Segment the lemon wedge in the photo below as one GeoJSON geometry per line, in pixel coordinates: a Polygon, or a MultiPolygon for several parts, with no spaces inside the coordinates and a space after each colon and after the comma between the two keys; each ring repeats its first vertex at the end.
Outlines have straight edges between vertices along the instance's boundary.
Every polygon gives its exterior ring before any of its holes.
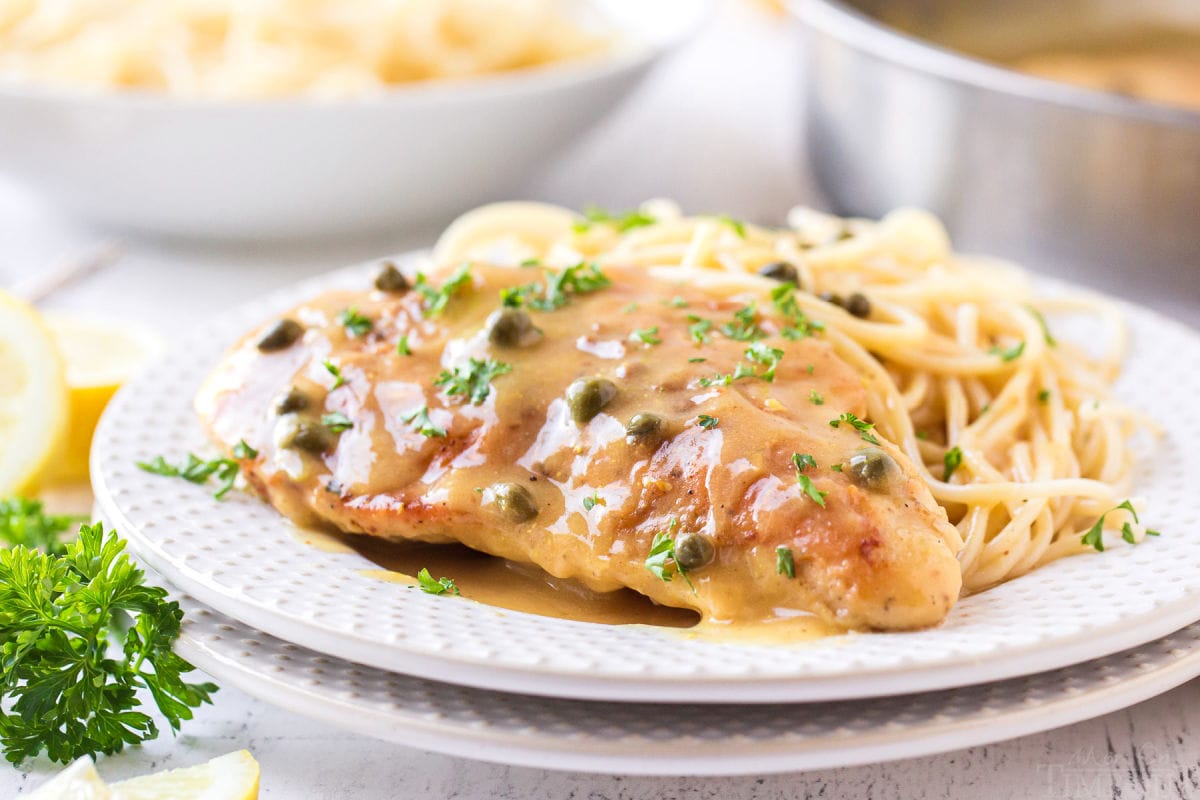
{"type": "Polygon", "coordinates": [[[64,361],[66,382],[69,389],[69,422],[63,448],[53,462],[46,477],[47,481],[60,482],[87,479],[88,462],[93,433],[105,407],[116,391],[133,373],[163,351],[164,346],[159,336],[147,328],[126,321],[60,312],[47,312],[42,315],[64,361]]]}
{"type": "Polygon", "coordinates": [[[98,774],[91,759],[84,757],[75,761],[49,781],[41,786],[29,796],[28,800],[111,800],[113,796],[111,789],[98,774]]]}
{"type": "Polygon", "coordinates": [[[33,493],[39,478],[57,451],[66,434],[68,417],[68,397],[64,366],[54,339],[36,310],[4,292],[0,292],[0,443],[0,496],[33,493]]]}
{"type": "Polygon", "coordinates": [[[214,759],[194,767],[164,771],[111,784],[113,800],[256,800],[259,793],[260,767],[249,751],[241,750],[214,759]]]}
{"type": "Polygon", "coordinates": [[[107,785],[96,771],[91,760],[85,757],[74,762],[63,771],[30,795],[29,800],[256,800],[259,792],[260,769],[258,763],[248,751],[242,750],[219,757],[194,767],[164,771],[107,785]]]}

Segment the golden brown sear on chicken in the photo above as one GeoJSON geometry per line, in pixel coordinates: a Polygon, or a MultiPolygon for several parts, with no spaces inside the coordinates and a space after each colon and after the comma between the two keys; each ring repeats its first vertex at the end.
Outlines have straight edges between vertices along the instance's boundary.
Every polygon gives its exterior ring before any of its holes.
{"type": "MultiPolygon", "coordinates": [[[[387,539],[455,543],[576,580],[599,592],[628,587],[663,605],[694,608],[712,622],[756,622],[805,613],[844,629],[908,630],[941,622],[960,593],[960,573],[951,544],[958,540],[918,473],[897,447],[877,436],[866,419],[865,383],[803,316],[774,313],[770,299],[731,298],[696,285],[655,278],[642,269],[581,265],[560,270],[470,264],[434,282],[387,267],[370,288],[324,293],[255,330],[229,352],[197,397],[197,408],[214,439],[232,453],[240,440],[258,452],[241,463],[250,485],[289,519],[387,539]]],[[[785,287],[774,303],[787,310],[785,287]]]]}

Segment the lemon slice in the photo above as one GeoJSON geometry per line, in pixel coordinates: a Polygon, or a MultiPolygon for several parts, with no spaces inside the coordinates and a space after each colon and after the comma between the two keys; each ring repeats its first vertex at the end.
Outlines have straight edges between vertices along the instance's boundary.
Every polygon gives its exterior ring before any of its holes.
{"type": "Polygon", "coordinates": [[[46,480],[59,482],[87,479],[88,461],[93,433],[103,411],[115,392],[130,376],[164,349],[161,338],[148,328],[125,321],[81,315],[74,313],[47,312],[43,316],[63,358],[69,394],[69,424],[63,448],[49,470],[46,480]]]}
{"type": "Polygon", "coordinates": [[[97,773],[91,760],[85,757],[74,762],[63,771],[30,795],[29,800],[254,800],[258,797],[260,772],[258,763],[248,751],[243,750],[225,755],[194,767],[164,771],[107,785],[97,773]]]}
{"type": "Polygon", "coordinates": [[[29,796],[28,800],[111,800],[113,796],[112,791],[95,770],[94,764],[90,758],[84,757],[75,761],[49,781],[41,786],[29,796]]]}
{"type": "Polygon", "coordinates": [[[52,335],[35,309],[7,294],[0,291],[0,443],[0,496],[32,493],[39,477],[57,450],[66,433],[68,414],[68,398],[63,363],[52,335]]]}
{"type": "Polygon", "coordinates": [[[193,767],[166,771],[111,784],[112,800],[256,800],[259,792],[260,767],[249,751],[241,750],[193,767]]]}

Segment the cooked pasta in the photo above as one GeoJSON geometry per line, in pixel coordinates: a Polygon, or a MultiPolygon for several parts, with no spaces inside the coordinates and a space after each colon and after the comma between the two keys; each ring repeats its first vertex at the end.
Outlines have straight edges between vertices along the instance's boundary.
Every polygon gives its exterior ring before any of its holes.
{"type": "Polygon", "coordinates": [[[769,229],[721,217],[686,217],[669,201],[652,201],[633,214],[614,218],[594,213],[590,223],[564,209],[536,204],[499,204],[468,213],[446,231],[433,254],[443,267],[468,258],[513,264],[532,257],[557,266],[585,260],[604,265],[642,266],[659,276],[700,283],[757,301],[759,313],[771,313],[770,290],[779,284],[757,275],[764,266],[783,261],[796,268],[800,290],[793,295],[803,313],[824,326],[820,332],[857,371],[870,390],[870,422],[906,452],[961,535],[959,554],[965,590],[981,590],[1061,557],[1094,549],[1088,532],[1100,519],[1137,543],[1147,532],[1122,505],[1129,498],[1132,455],[1126,442],[1138,428],[1154,429],[1154,424],[1115,400],[1110,391],[1127,344],[1122,319],[1112,304],[1092,296],[1038,296],[1025,273],[1014,266],[954,254],[941,223],[924,212],[900,209],[878,222],[833,217],[802,208],[791,212],[787,229],[769,229]],[[1097,317],[1110,335],[1102,354],[1053,336],[1042,314],[1083,312],[1097,317]],[[847,299],[860,293],[870,309],[856,308],[847,299]]]}
{"type": "Polygon", "coordinates": [[[0,0],[0,79],[85,87],[153,90],[187,97],[250,98],[302,95],[340,97],[375,92],[392,85],[436,79],[466,78],[527,68],[597,54],[611,47],[611,39],[565,13],[556,0],[167,0],[0,0]]]}

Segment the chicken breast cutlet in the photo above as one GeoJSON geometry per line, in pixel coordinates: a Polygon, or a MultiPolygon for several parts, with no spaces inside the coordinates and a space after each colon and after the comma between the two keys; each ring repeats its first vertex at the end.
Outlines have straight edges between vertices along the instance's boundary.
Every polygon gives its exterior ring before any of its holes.
{"type": "Polygon", "coordinates": [[[959,596],[958,536],[908,458],[869,426],[864,382],[803,316],[773,313],[769,299],[731,298],[700,286],[655,278],[642,269],[579,265],[560,270],[475,264],[432,282],[387,268],[371,289],[330,291],[268,322],[231,349],[197,396],[197,409],[212,437],[230,453],[241,440],[258,452],[241,465],[253,490],[297,523],[396,540],[455,543],[580,581],[598,592],[628,587],[663,605],[693,608],[713,622],[759,621],[809,613],[843,629],[904,630],[937,624],[959,596]]]}

